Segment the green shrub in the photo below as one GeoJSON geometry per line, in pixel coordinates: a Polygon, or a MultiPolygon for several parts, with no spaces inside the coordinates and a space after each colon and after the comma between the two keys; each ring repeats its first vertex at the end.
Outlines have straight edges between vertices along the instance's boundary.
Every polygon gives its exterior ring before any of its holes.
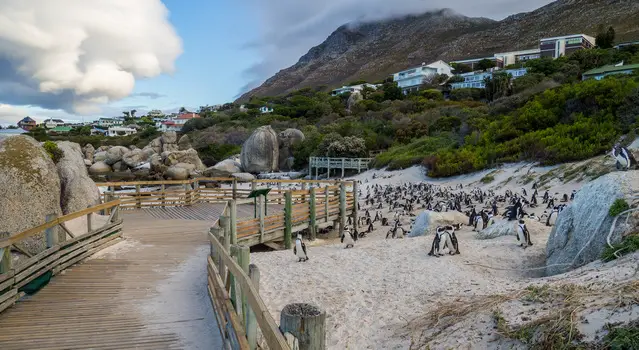
{"type": "Polygon", "coordinates": [[[606,262],[614,260],[618,257],[614,254],[616,253],[620,256],[626,255],[639,250],[639,235],[635,234],[636,235],[631,235],[624,238],[621,243],[617,244],[612,247],[607,246],[602,255],[601,259],[606,262]]]}
{"type": "Polygon", "coordinates": [[[485,175],[480,181],[485,184],[487,184],[493,182],[495,180],[493,175],[485,175]]]}
{"type": "Polygon", "coordinates": [[[55,164],[57,164],[63,156],[63,152],[61,151],[56,143],[52,141],[48,141],[44,142],[43,147],[55,164]]]}
{"type": "Polygon", "coordinates": [[[388,167],[389,170],[403,169],[420,163],[426,157],[431,155],[439,149],[452,147],[455,143],[451,133],[443,133],[439,135],[431,137],[423,137],[412,142],[406,145],[400,145],[392,147],[387,151],[377,156],[372,165],[377,168],[388,167]]]}
{"type": "Polygon", "coordinates": [[[603,343],[606,349],[615,350],[628,350],[639,349],[639,322],[635,322],[624,327],[611,325],[607,325],[608,331],[609,331],[603,339],[603,343]]]}
{"type": "Polygon", "coordinates": [[[609,214],[611,217],[615,217],[627,210],[631,208],[630,207],[626,200],[622,198],[619,198],[614,201],[609,210],[609,214]]]}

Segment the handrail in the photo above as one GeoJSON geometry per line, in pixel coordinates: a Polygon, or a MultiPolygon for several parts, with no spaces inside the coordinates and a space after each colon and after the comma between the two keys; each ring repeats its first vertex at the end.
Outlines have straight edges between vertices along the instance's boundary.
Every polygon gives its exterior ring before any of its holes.
{"type": "Polygon", "coordinates": [[[56,226],[71,220],[93,213],[118,206],[122,202],[119,200],[115,200],[110,202],[98,205],[76,212],[65,215],[57,218],[44,224],[38,226],[21,232],[0,241],[0,248],[4,248],[12,245],[20,241],[45,230],[56,226]]]}

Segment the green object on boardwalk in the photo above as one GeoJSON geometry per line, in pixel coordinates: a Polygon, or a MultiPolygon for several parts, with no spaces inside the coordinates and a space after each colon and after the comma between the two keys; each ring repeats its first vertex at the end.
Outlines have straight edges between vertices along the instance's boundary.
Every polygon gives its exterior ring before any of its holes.
{"type": "Polygon", "coordinates": [[[20,292],[24,292],[28,295],[32,295],[48,284],[51,279],[53,274],[51,271],[48,271],[33,280],[18,290],[20,292]]]}
{"type": "MultiPolygon", "coordinates": [[[[257,218],[257,198],[260,196],[264,196],[265,199],[269,192],[270,192],[271,188],[267,188],[263,189],[260,189],[252,190],[248,196],[247,199],[253,198],[254,200],[254,206],[255,210],[254,217],[257,218]]],[[[264,200],[264,208],[265,214],[266,216],[268,212],[267,209],[267,201],[268,200],[264,200]]]]}

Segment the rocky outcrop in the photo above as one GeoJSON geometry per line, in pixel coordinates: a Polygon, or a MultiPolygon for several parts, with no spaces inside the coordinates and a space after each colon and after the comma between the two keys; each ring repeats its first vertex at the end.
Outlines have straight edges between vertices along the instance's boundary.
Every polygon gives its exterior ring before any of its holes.
{"type": "Polygon", "coordinates": [[[165,175],[168,179],[173,180],[185,180],[189,178],[189,174],[190,174],[189,170],[181,167],[175,166],[171,166],[173,167],[170,167],[166,170],[165,175]]]}
{"type": "Polygon", "coordinates": [[[89,176],[84,161],[84,157],[79,144],[66,141],[57,142],[58,148],[62,151],[63,155],[56,165],[57,171],[60,179],[61,189],[61,199],[60,203],[63,214],[67,214],[82,210],[98,204],[100,199],[99,191],[94,182],[89,176]]]}
{"type": "Polygon", "coordinates": [[[143,149],[135,149],[130,152],[125,154],[122,158],[122,160],[128,167],[135,168],[145,163],[148,163],[152,155],[155,154],[153,150],[149,148],[143,149]]]}
{"type": "Polygon", "coordinates": [[[292,150],[295,145],[299,144],[305,140],[305,136],[301,130],[295,129],[290,128],[283,131],[278,134],[279,150],[279,171],[291,171],[293,166],[294,159],[292,150]]]}
{"type": "Polygon", "coordinates": [[[107,152],[105,151],[101,151],[99,152],[95,152],[94,155],[93,161],[94,163],[99,162],[103,162],[105,161],[107,156],[107,152]]]}
{"type": "Polygon", "coordinates": [[[228,178],[232,173],[229,172],[224,170],[220,170],[214,166],[206,169],[201,174],[205,177],[221,177],[228,178]]]}
{"type": "Polygon", "coordinates": [[[155,153],[159,154],[162,153],[162,137],[159,137],[152,140],[147,147],[151,148],[154,152],[155,153]]]}
{"type": "Polygon", "coordinates": [[[85,159],[89,160],[91,162],[95,161],[94,160],[95,149],[92,144],[86,144],[82,149],[83,154],[85,159]]]}
{"type": "Polygon", "coordinates": [[[184,151],[177,151],[171,152],[166,154],[164,158],[164,165],[171,166],[180,163],[184,163],[193,164],[196,170],[202,170],[206,169],[206,168],[199,157],[197,151],[193,149],[189,149],[184,151]]]}
{"type": "Polygon", "coordinates": [[[106,156],[105,163],[109,165],[113,165],[116,163],[121,161],[124,155],[130,152],[131,151],[127,148],[122,146],[114,146],[107,151],[106,156]]]}
{"type": "Polygon", "coordinates": [[[187,135],[183,135],[179,140],[177,144],[178,146],[178,150],[182,151],[185,150],[191,149],[192,147],[189,136],[187,135]]]}
{"type": "MultiPolygon", "coordinates": [[[[518,221],[510,221],[503,219],[497,219],[485,229],[478,232],[475,236],[475,238],[481,240],[488,239],[492,239],[503,236],[517,236],[517,229],[518,221]]],[[[528,219],[525,222],[527,228],[530,233],[532,238],[546,231],[546,228],[544,223],[528,219]]]]}
{"type": "Polygon", "coordinates": [[[230,176],[240,181],[244,182],[248,182],[254,180],[255,180],[255,176],[253,174],[247,173],[235,173],[230,176]]]}
{"type": "Polygon", "coordinates": [[[112,172],[113,171],[109,165],[102,161],[95,162],[88,170],[91,175],[104,175],[112,172]]]}
{"type": "Polygon", "coordinates": [[[169,131],[164,133],[161,137],[162,148],[161,152],[171,152],[178,151],[177,138],[177,133],[174,131],[169,131]]]}
{"type": "Polygon", "coordinates": [[[456,211],[444,212],[424,211],[417,216],[409,234],[408,237],[428,236],[434,234],[437,226],[444,225],[450,225],[460,223],[468,222],[468,218],[463,214],[456,211]]]}
{"type": "MultiPolygon", "coordinates": [[[[62,215],[60,204],[60,182],[57,169],[51,158],[40,144],[31,137],[19,135],[6,138],[0,140],[0,234],[8,234],[13,235],[45,223],[48,214],[54,217],[62,215]]],[[[42,234],[23,240],[20,246],[31,254],[36,254],[45,249],[45,241],[42,234]]]]}
{"type": "Polygon", "coordinates": [[[279,146],[277,134],[270,126],[263,126],[256,129],[245,142],[242,147],[241,156],[241,163],[244,171],[255,174],[265,172],[272,172],[278,170],[279,160],[279,146]]]}
{"type": "MultiPolygon", "coordinates": [[[[571,204],[558,215],[556,223],[551,232],[546,248],[546,274],[551,275],[565,272],[571,269],[599,259],[607,244],[607,239],[613,219],[608,213],[611,206],[616,199],[628,197],[631,192],[639,190],[639,172],[635,171],[615,172],[601,177],[582,187],[571,204]]],[[[621,240],[626,228],[621,224],[611,237],[613,244],[621,240]]]]}
{"type": "Polygon", "coordinates": [[[347,109],[350,111],[353,106],[359,102],[363,100],[363,96],[359,92],[355,92],[349,96],[349,98],[347,102],[347,109]]]}
{"type": "Polygon", "coordinates": [[[243,172],[242,171],[240,164],[234,160],[230,159],[227,159],[220,162],[212,167],[216,169],[230,174],[243,172]]]}

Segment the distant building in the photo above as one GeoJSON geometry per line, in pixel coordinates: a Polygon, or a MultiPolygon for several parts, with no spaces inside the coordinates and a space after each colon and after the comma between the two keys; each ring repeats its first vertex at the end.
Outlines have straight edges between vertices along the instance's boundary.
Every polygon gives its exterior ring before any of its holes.
{"type": "Polygon", "coordinates": [[[437,75],[446,75],[450,77],[453,76],[452,71],[452,67],[443,61],[439,60],[428,65],[424,63],[420,66],[406,70],[393,74],[393,80],[397,83],[399,88],[401,88],[403,93],[406,94],[413,91],[418,91],[420,87],[430,79],[437,75]]]}
{"type": "Polygon", "coordinates": [[[172,120],[166,120],[168,121],[161,122],[159,128],[157,128],[160,132],[174,131],[178,132],[181,131],[182,125],[178,125],[172,120]]]}
{"type": "Polygon", "coordinates": [[[156,118],[165,116],[164,115],[164,113],[160,110],[154,109],[156,110],[152,110],[147,113],[147,117],[148,116],[152,118],[156,118]]]}
{"type": "Polygon", "coordinates": [[[126,136],[134,134],[138,133],[136,132],[138,131],[134,128],[117,126],[112,126],[114,127],[109,127],[106,135],[110,137],[121,136],[126,136]]]}
{"type": "Polygon", "coordinates": [[[614,46],[615,49],[620,49],[624,47],[633,46],[637,45],[638,47],[639,45],[639,41],[633,41],[629,42],[626,42],[620,43],[614,46]]]}
{"type": "Polygon", "coordinates": [[[504,62],[502,58],[493,56],[494,57],[486,57],[470,59],[460,60],[450,62],[452,66],[452,64],[461,64],[469,67],[474,71],[478,69],[477,67],[476,67],[478,63],[484,60],[488,60],[494,63],[494,66],[499,68],[503,68],[504,66],[504,62]]]}
{"type": "Polygon", "coordinates": [[[172,120],[174,121],[176,125],[182,126],[188,121],[194,119],[200,118],[200,114],[194,113],[188,112],[190,113],[184,113],[179,115],[175,118],[172,120]]]}
{"type": "Polygon", "coordinates": [[[19,127],[26,131],[30,131],[31,130],[37,126],[37,122],[33,119],[29,117],[26,117],[24,118],[17,123],[18,127],[19,127]]]}
{"type": "Polygon", "coordinates": [[[117,119],[113,118],[100,118],[96,123],[98,126],[106,128],[113,126],[121,125],[122,124],[122,120],[117,119]]]}
{"type": "Polygon", "coordinates": [[[53,128],[52,128],[47,131],[48,134],[55,135],[65,134],[69,133],[72,129],[72,127],[68,126],[57,126],[53,128]]]}
{"type": "Polygon", "coordinates": [[[617,65],[609,65],[593,69],[582,74],[582,79],[585,80],[591,79],[600,80],[607,76],[621,74],[631,74],[634,72],[639,70],[639,64],[624,65],[622,63],[617,65]]]}
{"type": "Polygon", "coordinates": [[[504,67],[534,59],[537,59],[541,57],[541,52],[539,48],[524,50],[508,52],[494,54],[494,57],[501,59],[504,67]]]}
{"type": "Polygon", "coordinates": [[[576,34],[574,35],[570,35],[558,37],[546,38],[540,39],[540,46],[539,46],[541,57],[551,57],[555,59],[564,56],[569,55],[574,52],[583,49],[589,49],[595,47],[595,38],[584,34],[576,34]]]}
{"type": "Polygon", "coordinates": [[[259,108],[260,113],[265,114],[273,113],[274,109],[270,107],[266,106],[263,106],[259,108]]]}
{"type": "Polygon", "coordinates": [[[65,122],[63,120],[59,119],[53,119],[52,118],[45,120],[42,124],[48,129],[52,129],[59,126],[64,126],[65,124],[65,122]]]}
{"type": "Polygon", "coordinates": [[[513,79],[516,79],[527,74],[527,68],[519,68],[521,69],[499,70],[495,70],[491,72],[474,72],[457,75],[464,78],[464,82],[455,83],[451,84],[451,89],[472,88],[476,88],[483,89],[486,87],[485,82],[486,78],[492,79],[494,72],[505,72],[511,75],[513,79]]]}
{"type": "Polygon", "coordinates": [[[376,90],[378,87],[378,85],[366,83],[362,84],[347,86],[343,86],[343,87],[332,90],[331,95],[334,96],[341,95],[346,93],[350,93],[361,92],[366,87],[376,90]]]}

